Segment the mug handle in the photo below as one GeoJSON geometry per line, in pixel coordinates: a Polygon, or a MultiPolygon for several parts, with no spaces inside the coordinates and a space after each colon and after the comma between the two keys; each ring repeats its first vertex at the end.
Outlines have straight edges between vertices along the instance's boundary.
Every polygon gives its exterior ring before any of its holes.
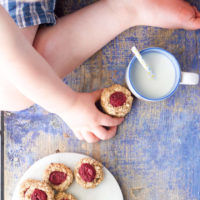
{"type": "Polygon", "coordinates": [[[180,84],[185,85],[197,85],[199,82],[199,74],[190,72],[181,72],[181,79],[180,84]]]}

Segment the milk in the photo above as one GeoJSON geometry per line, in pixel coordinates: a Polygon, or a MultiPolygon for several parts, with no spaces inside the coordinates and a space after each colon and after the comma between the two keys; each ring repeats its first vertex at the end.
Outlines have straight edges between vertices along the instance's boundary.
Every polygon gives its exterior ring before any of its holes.
{"type": "Polygon", "coordinates": [[[132,70],[130,75],[131,77],[131,81],[136,91],[141,95],[147,98],[152,99],[158,99],[168,95],[174,88],[175,83],[176,73],[172,63],[165,55],[161,54],[162,53],[150,52],[152,53],[143,54],[142,56],[145,61],[150,67],[155,76],[151,77],[145,70],[137,60],[134,62],[134,66],[132,70]]]}

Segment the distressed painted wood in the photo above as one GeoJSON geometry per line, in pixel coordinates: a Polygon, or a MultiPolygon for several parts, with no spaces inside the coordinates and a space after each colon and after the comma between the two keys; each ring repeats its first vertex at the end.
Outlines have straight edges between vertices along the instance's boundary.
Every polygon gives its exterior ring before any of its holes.
{"type": "MultiPolygon", "coordinates": [[[[118,130],[117,136],[111,140],[93,144],[78,141],[67,126],[60,118],[47,112],[36,105],[24,111],[13,113],[6,113],[5,118],[5,199],[10,200],[14,189],[21,176],[35,161],[43,157],[56,152],[58,150],[62,152],[74,152],[83,153],[92,156],[103,163],[112,173],[120,184],[125,200],[200,200],[200,194],[200,85],[196,86],[180,86],[174,95],[165,101],[154,103],[149,103],[135,99],[132,110],[118,130]]],[[[182,70],[196,72],[200,73],[200,31],[169,30],[149,27],[137,27],[124,32],[108,44],[91,58],[66,78],[65,82],[77,91],[90,91],[109,86],[114,83],[119,83],[125,85],[124,77],[126,68],[132,56],[130,49],[134,43],[140,50],[147,47],[156,46],[164,48],[174,54],[180,63],[182,70]]],[[[78,5],[69,0],[72,10],[75,10],[85,5],[87,1],[79,1],[78,5]]],[[[200,9],[200,2],[196,2],[197,3],[200,9]]]]}

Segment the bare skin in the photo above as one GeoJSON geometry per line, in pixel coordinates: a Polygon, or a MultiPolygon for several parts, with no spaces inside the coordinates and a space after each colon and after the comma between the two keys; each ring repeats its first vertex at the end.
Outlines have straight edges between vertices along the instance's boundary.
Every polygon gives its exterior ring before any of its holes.
{"type": "Polygon", "coordinates": [[[77,93],[73,91],[60,80],[64,77],[117,35],[123,31],[133,26],[140,25],[148,25],[169,28],[182,28],[194,30],[200,28],[200,15],[196,8],[181,0],[102,0],[67,16],[59,19],[56,25],[52,27],[48,27],[37,30],[37,26],[19,30],[4,10],[0,6],[0,30],[5,30],[0,33],[0,43],[2,44],[0,50],[0,71],[3,75],[0,81],[0,109],[14,111],[24,109],[35,103],[40,105],[50,112],[56,113],[68,124],[78,138],[86,140],[88,142],[96,142],[100,140],[111,139],[116,133],[117,127],[124,119],[113,118],[100,112],[95,106],[95,102],[100,96],[101,91],[97,91],[92,93],[77,93]],[[109,130],[104,129],[103,126],[109,126],[109,130]],[[64,52],[65,54],[59,53],[64,52]]]}
{"type": "MultiPolygon", "coordinates": [[[[29,107],[33,105],[34,103],[15,88],[12,83],[9,82],[6,77],[2,76],[0,80],[0,110],[15,111],[22,110],[29,107]],[[13,102],[15,101],[16,103],[13,102]]],[[[38,26],[34,26],[32,27],[31,27],[20,29],[19,30],[24,36],[31,45],[32,45],[35,38],[36,33],[38,28],[38,26]]]]}

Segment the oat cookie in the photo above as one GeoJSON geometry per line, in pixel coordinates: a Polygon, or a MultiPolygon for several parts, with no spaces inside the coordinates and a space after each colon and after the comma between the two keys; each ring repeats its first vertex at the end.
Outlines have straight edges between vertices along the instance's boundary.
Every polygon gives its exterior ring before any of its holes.
{"type": "Polygon", "coordinates": [[[130,112],[132,106],[133,98],[131,95],[131,92],[126,88],[118,84],[115,84],[108,88],[105,88],[102,93],[101,96],[100,102],[103,109],[106,113],[112,116],[119,117],[123,117],[129,112],[130,112]]]}
{"type": "Polygon", "coordinates": [[[89,158],[88,157],[80,160],[77,164],[74,171],[75,178],[77,183],[81,185],[83,187],[87,189],[89,188],[93,188],[95,187],[103,180],[104,176],[103,169],[103,165],[99,162],[91,158],[89,158]]]}
{"type": "Polygon", "coordinates": [[[46,182],[42,181],[36,181],[38,182],[34,182],[30,187],[25,194],[25,198],[23,199],[28,200],[39,200],[37,199],[44,200],[54,200],[54,192],[53,190],[46,182]]]}
{"type": "Polygon", "coordinates": [[[26,180],[21,184],[19,194],[20,192],[20,199],[23,200],[25,199],[25,195],[28,190],[31,186],[32,185],[37,183],[38,182],[40,181],[32,179],[28,179],[26,180]]]}
{"type": "Polygon", "coordinates": [[[58,191],[63,191],[67,189],[71,184],[73,181],[73,174],[70,168],[69,168],[65,165],[61,163],[51,163],[46,169],[44,175],[44,181],[45,181],[54,189],[58,191]]]}
{"type": "Polygon", "coordinates": [[[59,192],[59,193],[55,195],[55,200],[78,200],[71,194],[63,192],[59,192]]]}

